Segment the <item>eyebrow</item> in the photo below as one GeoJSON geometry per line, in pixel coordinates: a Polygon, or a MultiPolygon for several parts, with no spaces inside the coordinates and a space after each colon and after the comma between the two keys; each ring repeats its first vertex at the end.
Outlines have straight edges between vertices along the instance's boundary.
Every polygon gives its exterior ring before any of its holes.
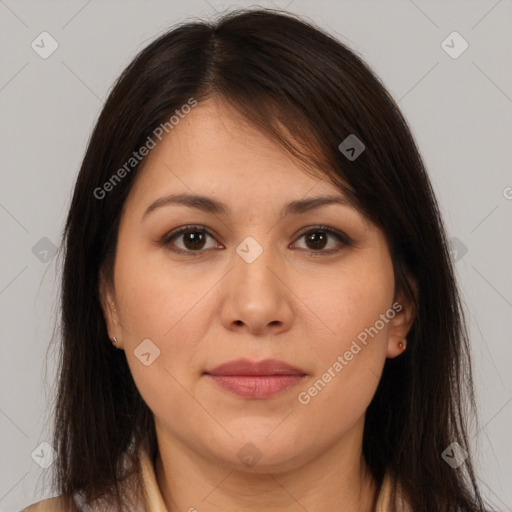
{"type": "MultiPolygon", "coordinates": [[[[143,219],[158,208],[174,205],[180,205],[201,210],[205,212],[221,215],[229,215],[229,209],[225,204],[214,199],[206,196],[182,193],[183,194],[173,194],[160,198],[156,200],[148,206],[142,216],[143,219]]],[[[346,198],[342,196],[326,196],[292,201],[282,209],[281,216],[284,217],[291,215],[299,215],[327,205],[338,204],[355,208],[353,204],[346,198]]]]}

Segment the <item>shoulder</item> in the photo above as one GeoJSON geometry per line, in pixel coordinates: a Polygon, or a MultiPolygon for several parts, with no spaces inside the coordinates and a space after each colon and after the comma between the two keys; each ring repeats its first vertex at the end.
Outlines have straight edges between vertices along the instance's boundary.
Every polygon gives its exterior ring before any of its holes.
{"type": "Polygon", "coordinates": [[[35,503],[23,509],[21,512],[66,512],[64,505],[64,501],[62,497],[58,496],[58,497],[49,498],[35,503]]]}

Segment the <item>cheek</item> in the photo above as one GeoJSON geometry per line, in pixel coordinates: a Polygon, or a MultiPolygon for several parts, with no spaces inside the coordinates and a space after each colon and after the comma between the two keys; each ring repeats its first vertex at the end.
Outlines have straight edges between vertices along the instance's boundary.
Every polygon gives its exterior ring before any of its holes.
{"type": "Polygon", "coordinates": [[[138,265],[136,258],[119,261],[116,288],[123,313],[123,340],[126,357],[134,381],[143,399],[157,417],[166,417],[172,424],[172,418],[180,417],[185,410],[190,421],[201,420],[199,409],[194,407],[195,402],[190,398],[193,391],[193,383],[199,374],[197,362],[198,345],[204,337],[207,323],[201,299],[212,285],[206,281],[202,286],[190,286],[190,280],[181,273],[166,274],[162,268],[155,265],[138,265]],[[144,351],[139,349],[143,346],[147,346],[144,351]],[[149,358],[142,355],[149,352],[149,358]]]}
{"type": "Polygon", "coordinates": [[[339,351],[348,350],[352,340],[359,338],[364,341],[364,333],[377,322],[379,334],[374,339],[385,337],[390,324],[379,319],[391,307],[394,293],[394,274],[391,262],[387,254],[376,251],[368,251],[364,253],[354,253],[336,270],[332,269],[318,280],[314,288],[309,282],[304,281],[304,288],[299,295],[307,298],[307,305],[317,318],[309,323],[315,323],[323,334],[320,339],[317,332],[315,345],[322,353],[325,347],[332,347],[339,351]]]}
{"type": "Polygon", "coordinates": [[[391,308],[394,292],[394,278],[391,261],[379,252],[371,257],[355,259],[340,272],[331,274],[329,281],[324,281],[323,293],[310,294],[308,304],[321,320],[322,336],[314,336],[315,376],[299,391],[298,402],[309,413],[338,428],[343,424],[347,429],[363,415],[376,390],[385,361],[389,327],[394,314],[391,308]]]}
{"type": "Polygon", "coordinates": [[[218,276],[207,272],[199,273],[197,268],[172,265],[162,251],[148,252],[137,251],[136,247],[120,240],[121,254],[127,256],[118,258],[115,269],[116,293],[120,305],[123,342],[128,363],[135,382],[146,402],[154,410],[171,408],[177,412],[184,407],[190,407],[190,397],[184,389],[190,390],[203,369],[197,361],[202,349],[200,345],[207,339],[207,331],[216,308],[212,306],[210,291],[218,281],[218,276]],[[141,342],[148,339],[157,347],[147,344],[150,352],[157,354],[152,364],[146,367],[139,358],[141,342]],[[173,396],[172,405],[168,399],[173,396]]]}
{"type": "Polygon", "coordinates": [[[388,323],[380,330],[374,328],[381,312],[386,311],[384,300],[379,308],[375,302],[372,307],[356,308],[346,307],[347,316],[336,321],[333,315],[331,322],[336,327],[335,335],[316,343],[315,357],[317,370],[299,391],[296,398],[300,412],[304,417],[317,418],[312,427],[315,429],[322,425],[327,437],[348,431],[364,414],[375,393],[386,358],[387,335],[388,323]]]}
{"type": "Polygon", "coordinates": [[[201,326],[196,322],[191,322],[190,319],[205,294],[215,283],[214,276],[202,275],[199,279],[197,272],[192,267],[172,265],[162,249],[150,250],[138,250],[134,244],[120,242],[126,256],[118,258],[116,262],[116,292],[123,314],[122,323],[132,344],[139,339],[150,338],[166,344],[173,343],[176,336],[185,337],[185,329],[196,329],[201,326]]]}

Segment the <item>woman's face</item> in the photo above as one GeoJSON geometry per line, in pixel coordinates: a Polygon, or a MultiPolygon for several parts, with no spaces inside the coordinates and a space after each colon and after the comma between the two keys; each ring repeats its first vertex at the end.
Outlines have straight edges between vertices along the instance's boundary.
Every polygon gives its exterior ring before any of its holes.
{"type": "Polygon", "coordinates": [[[114,288],[102,293],[109,335],[117,337],[141,395],[154,414],[159,442],[181,447],[207,459],[258,470],[294,467],[349,439],[360,442],[365,411],[373,396],[386,358],[402,353],[397,344],[406,336],[412,320],[406,303],[394,298],[394,273],[384,234],[344,201],[340,190],[326,180],[306,174],[280,146],[243,122],[227,104],[210,99],[198,105],[149,153],[126,202],[120,224],[114,274],[114,288]],[[250,370],[236,365],[223,376],[213,376],[216,367],[240,359],[255,363],[274,359],[296,368],[295,373],[271,364],[250,370]],[[164,199],[172,195],[205,197],[180,203],[164,199]],[[334,197],[342,201],[316,206],[312,199],[334,197]],[[191,225],[187,232],[172,236],[172,232],[191,225]]]}

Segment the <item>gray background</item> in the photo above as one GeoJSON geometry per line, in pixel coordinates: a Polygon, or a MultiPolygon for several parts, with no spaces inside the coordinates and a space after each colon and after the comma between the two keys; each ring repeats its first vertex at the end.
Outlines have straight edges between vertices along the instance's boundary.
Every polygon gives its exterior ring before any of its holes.
{"type": "MultiPolygon", "coordinates": [[[[51,249],[59,240],[72,189],[90,132],[113,81],[139,50],[173,24],[194,16],[209,17],[218,11],[251,4],[196,0],[185,3],[170,1],[0,1],[0,114],[1,166],[0,211],[1,240],[0,295],[2,357],[0,361],[0,512],[13,511],[52,494],[42,484],[45,471],[31,454],[48,439],[49,404],[53,401],[56,353],[46,354],[58,310],[58,261],[51,249]],[[30,46],[43,30],[49,32],[60,46],[48,59],[42,59],[30,46]]],[[[281,7],[306,16],[344,41],[372,66],[397,101],[410,124],[428,168],[454,248],[453,254],[468,315],[481,423],[470,427],[481,488],[494,510],[512,511],[512,383],[511,368],[512,288],[511,259],[512,162],[512,1],[327,1],[285,0],[258,4],[281,7]],[[467,50],[454,60],[440,44],[455,30],[470,44],[467,50]]]]}

